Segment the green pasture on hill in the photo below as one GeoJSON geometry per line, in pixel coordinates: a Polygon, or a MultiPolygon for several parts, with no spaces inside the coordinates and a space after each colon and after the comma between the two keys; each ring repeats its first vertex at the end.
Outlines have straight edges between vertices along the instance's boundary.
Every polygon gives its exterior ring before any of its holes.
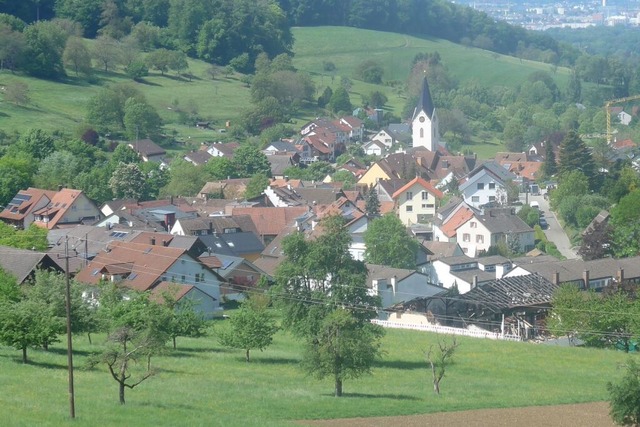
{"type": "MultiPolygon", "coordinates": [[[[235,76],[227,77],[219,73],[213,81],[207,73],[208,63],[190,59],[189,67],[194,79],[177,78],[171,71],[163,76],[154,71],[140,83],[136,83],[124,75],[121,69],[106,73],[97,68],[93,84],[70,73],[64,82],[40,80],[4,71],[0,72],[0,88],[18,80],[28,84],[31,101],[23,107],[3,101],[0,92],[0,129],[6,132],[19,131],[35,127],[51,130],[71,131],[84,121],[86,101],[104,85],[120,82],[128,82],[140,89],[156,108],[166,123],[167,132],[174,133],[178,139],[195,143],[223,139],[217,129],[222,128],[227,120],[233,121],[250,105],[249,89],[235,76]],[[200,130],[191,125],[179,124],[175,106],[186,110],[195,109],[203,119],[212,121],[213,130],[200,130]]],[[[380,89],[389,99],[387,110],[399,116],[407,99],[401,89],[369,84],[355,80],[354,74],[358,65],[368,59],[375,59],[383,65],[385,72],[384,79],[404,82],[409,72],[411,60],[418,53],[438,51],[449,71],[460,81],[475,80],[486,86],[514,86],[526,79],[528,75],[537,70],[550,71],[550,65],[494,54],[490,52],[461,46],[443,40],[343,27],[313,27],[309,28],[294,28],[294,63],[300,70],[309,72],[313,77],[320,92],[327,86],[338,87],[341,75],[351,78],[354,84],[350,94],[354,105],[361,103],[361,95],[380,89]],[[333,76],[322,69],[322,61],[332,61],[337,68],[333,76]]],[[[316,111],[309,109],[300,112],[291,122],[294,127],[318,115],[316,111]]],[[[562,88],[567,78],[567,70],[560,68],[554,75],[562,88]]],[[[476,151],[483,152],[483,146],[476,151]]]]}
{"type": "Polygon", "coordinates": [[[294,425],[293,420],[401,415],[473,409],[573,403],[607,400],[606,383],[622,374],[616,367],[630,356],[614,351],[561,347],[528,343],[501,342],[459,337],[460,347],[441,384],[442,393],[439,397],[433,393],[423,351],[440,336],[422,332],[389,330],[382,345],[386,355],[374,366],[373,375],[344,382],[345,397],[334,398],[332,381],[316,381],[306,376],[298,367],[302,345],[283,332],[276,335],[274,344],[263,352],[252,352],[252,363],[245,363],[243,352],[221,348],[213,336],[197,339],[178,339],[178,351],[168,350],[166,356],[154,358],[152,363],[161,372],[125,395],[128,403],[122,407],[118,402],[117,386],[103,366],[90,371],[83,369],[88,353],[95,350],[104,337],[96,336],[92,346],[84,336],[74,338],[75,362],[76,421],[69,421],[65,346],[57,344],[48,352],[30,349],[31,364],[23,365],[20,361],[20,352],[0,346],[0,417],[3,426],[124,426],[273,426],[294,425]]]}

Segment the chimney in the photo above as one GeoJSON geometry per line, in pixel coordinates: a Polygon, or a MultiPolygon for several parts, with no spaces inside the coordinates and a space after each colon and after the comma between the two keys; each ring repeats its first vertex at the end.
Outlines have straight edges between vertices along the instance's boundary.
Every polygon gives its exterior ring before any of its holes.
{"type": "Polygon", "coordinates": [[[156,240],[155,237],[151,237],[151,240],[150,238],[151,245],[155,245],[156,244],[156,240]]]}
{"type": "Polygon", "coordinates": [[[617,272],[616,276],[616,280],[618,283],[622,283],[624,280],[624,269],[621,267],[620,267],[617,272]]]}
{"type": "Polygon", "coordinates": [[[210,220],[209,225],[209,234],[213,234],[213,224],[210,220]]]}
{"type": "Polygon", "coordinates": [[[560,275],[558,271],[555,271],[553,274],[552,279],[552,283],[557,286],[561,285],[560,284],[560,275]]]}
{"type": "Polygon", "coordinates": [[[63,189],[63,185],[58,185],[58,191],[61,191],[63,189]]]}
{"type": "Polygon", "coordinates": [[[209,257],[210,255],[211,257],[212,249],[211,247],[207,247],[207,251],[209,257]]]}
{"type": "Polygon", "coordinates": [[[584,270],[583,274],[584,288],[585,290],[589,289],[589,270],[584,270]]]}
{"type": "Polygon", "coordinates": [[[479,276],[475,275],[473,277],[471,289],[473,289],[477,287],[478,283],[478,277],[479,276]]]}
{"type": "Polygon", "coordinates": [[[162,241],[162,245],[165,247],[169,246],[168,245],[168,241],[163,239],[162,241]]]}

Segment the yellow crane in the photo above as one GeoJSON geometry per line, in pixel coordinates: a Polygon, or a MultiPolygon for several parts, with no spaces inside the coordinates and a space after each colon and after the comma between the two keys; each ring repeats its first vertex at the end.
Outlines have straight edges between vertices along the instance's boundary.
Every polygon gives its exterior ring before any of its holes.
{"type": "Polygon", "coordinates": [[[607,144],[611,144],[612,140],[611,119],[611,115],[610,108],[612,105],[631,101],[640,99],[640,95],[631,96],[612,100],[607,101],[605,104],[607,130],[606,134],[607,144]]]}

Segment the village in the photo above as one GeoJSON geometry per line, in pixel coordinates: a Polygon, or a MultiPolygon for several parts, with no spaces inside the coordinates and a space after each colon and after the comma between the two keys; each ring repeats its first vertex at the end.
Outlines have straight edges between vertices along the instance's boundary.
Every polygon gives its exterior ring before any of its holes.
{"type": "MultiPolygon", "coordinates": [[[[241,300],[262,281],[270,282],[284,258],[281,242],[286,236],[299,231],[310,237],[319,232],[317,226],[326,216],[337,215],[343,217],[351,239],[349,251],[353,259],[363,261],[366,248],[363,235],[374,217],[391,213],[401,220],[410,236],[418,242],[414,270],[368,264],[367,291],[383,301],[377,321],[385,326],[450,331],[455,327],[456,333],[507,339],[537,339],[539,324],[549,309],[553,293],[561,284],[572,283],[583,289],[602,289],[614,281],[640,279],[638,257],[582,261],[570,250],[563,261],[536,249],[535,230],[515,214],[525,203],[540,208],[534,197],[544,203],[536,178],[544,160],[544,146],[532,146],[526,153],[499,152],[493,160],[481,161],[474,155],[451,155],[440,139],[437,114],[426,78],[411,122],[393,125],[367,136],[362,119],[350,115],[334,120],[321,117],[301,127],[298,140],[274,141],[263,151],[272,167],[272,178],[260,196],[249,199],[242,198],[249,179],[230,179],[207,183],[196,197],[177,197],[154,201],[114,200],[98,207],[81,191],[64,187],[56,191],[28,188],[19,192],[0,214],[0,220],[23,230],[33,224],[48,229],[49,250],[41,252],[2,247],[1,267],[25,283],[39,268],[64,272],[67,259],[72,277],[87,286],[83,296],[94,301],[99,282],[115,282],[129,289],[158,295],[170,288],[177,288],[176,298],[196,301],[196,310],[209,319],[220,315],[224,301],[241,300]],[[287,167],[334,160],[352,144],[360,144],[366,153],[380,158],[368,167],[353,159],[337,168],[354,175],[356,186],[348,189],[330,179],[310,182],[282,175],[287,167]],[[373,215],[367,211],[367,197],[374,194],[380,210],[373,215]],[[509,257],[489,252],[501,243],[518,257],[509,257]]],[[[215,157],[232,157],[239,143],[214,143],[184,154],[184,159],[198,166],[215,157]]],[[[128,145],[146,162],[164,162],[164,150],[149,139],[133,141],[128,145]]],[[[559,225],[546,231],[562,234],[559,225]]],[[[548,224],[542,211],[539,225],[548,224]]]]}

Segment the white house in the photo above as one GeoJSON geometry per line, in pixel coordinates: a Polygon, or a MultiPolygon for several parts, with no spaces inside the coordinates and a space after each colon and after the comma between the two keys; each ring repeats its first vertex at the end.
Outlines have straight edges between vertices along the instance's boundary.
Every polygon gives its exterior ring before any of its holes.
{"type": "Polygon", "coordinates": [[[385,144],[377,140],[372,140],[363,144],[362,147],[366,155],[370,155],[381,156],[386,150],[385,144]]]}
{"type": "Polygon", "coordinates": [[[632,116],[628,113],[624,111],[622,111],[616,115],[620,123],[627,126],[631,123],[632,119],[632,116]]]}
{"type": "Polygon", "coordinates": [[[459,190],[462,194],[465,202],[471,206],[477,208],[492,202],[506,204],[508,182],[516,178],[516,177],[503,167],[493,162],[488,162],[478,167],[469,173],[464,182],[459,186],[459,190]]]}
{"type": "Polygon", "coordinates": [[[399,269],[381,265],[367,264],[368,275],[367,278],[367,284],[370,294],[381,297],[382,307],[386,308],[398,303],[409,301],[416,298],[421,297],[431,296],[443,291],[442,287],[430,283],[428,275],[408,269],[399,269]]]}

